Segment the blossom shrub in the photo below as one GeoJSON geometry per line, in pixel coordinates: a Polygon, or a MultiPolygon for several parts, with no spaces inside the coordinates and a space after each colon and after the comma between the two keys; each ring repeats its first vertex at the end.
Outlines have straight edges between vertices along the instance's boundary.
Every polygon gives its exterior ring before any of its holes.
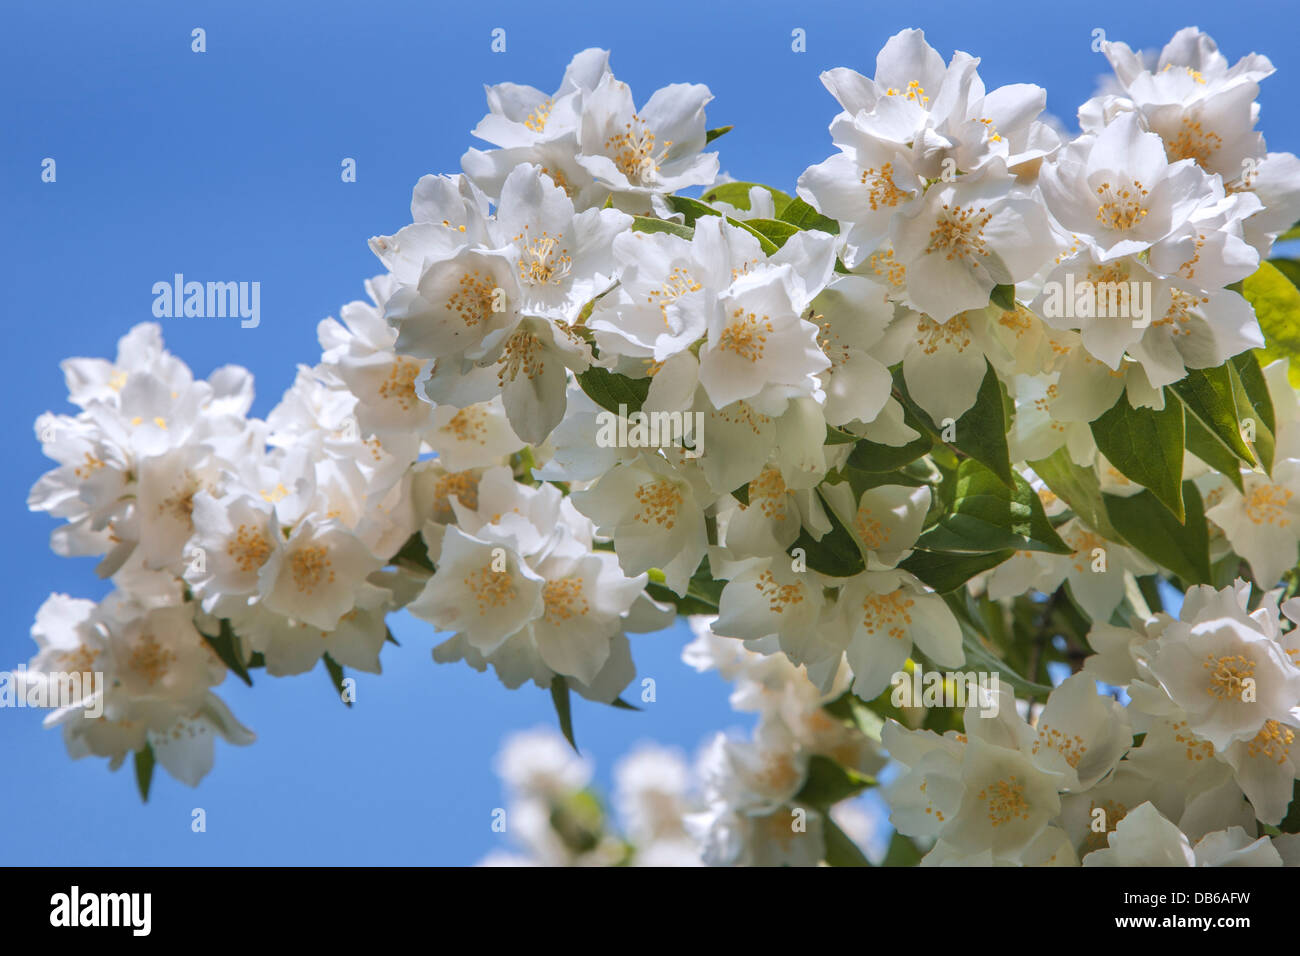
{"type": "Polygon", "coordinates": [[[1300,160],[1265,149],[1255,98],[1272,65],[1256,53],[1230,65],[1206,34],[1185,28],[1154,59],[1106,41],[1114,84],[1079,108],[1076,136],[1045,115],[1046,91],[1029,83],[986,89],[969,54],[944,58],[914,29],[888,39],[870,77],[842,67],[820,77],[840,108],[830,124],[833,153],[805,170],[792,192],[720,176],[706,86],[673,83],[639,103],[595,48],[575,56],[554,93],[499,83],[458,175],[426,175],[414,186],[410,223],[369,243],[385,271],[316,331],[322,351],[264,420],[249,417],[254,383],[233,365],[198,381],[149,322],[126,333],[113,360],[77,358],[62,365],[75,413],[41,415],[36,435],[57,466],[33,486],[28,505],[61,521],[50,542],[60,556],[97,555],[115,590],[99,603],[54,593],[39,610],[24,692],[40,699],[66,673],[102,675],[49,715],[73,757],[131,758],[144,796],[156,764],[191,786],[212,769],[215,737],[243,746],[254,739],[216,693],[224,679],[328,670],[346,700],[348,670],[379,673],[389,614],[404,608],[440,635],[432,657],[550,691],[564,735],[574,741],[569,695],[629,708],[637,637],[687,615],[696,634],[683,659],[734,682],[733,707],[758,716],[752,737],[715,736],[693,766],[661,748],[638,752],[618,770],[619,829],[589,785],[590,766],[551,731],[511,740],[502,756],[521,853],[487,862],[694,864],[1277,864],[1300,859],[1295,736],[1300,724],[1300,423],[1291,358],[1300,321],[1300,264],[1270,255],[1300,214],[1300,160]],[[878,787],[896,835],[883,843],[857,796],[878,787]],[[978,672],[979,693],[954,705],[953,688],[978,672]]]}

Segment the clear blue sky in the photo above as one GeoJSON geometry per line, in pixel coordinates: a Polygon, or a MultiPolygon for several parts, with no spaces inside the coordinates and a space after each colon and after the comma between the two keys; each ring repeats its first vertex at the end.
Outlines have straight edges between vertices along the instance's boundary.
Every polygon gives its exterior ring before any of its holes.
{"type": "MultiPolygon", "coordinates": [[[[920,26],[946,58],[955,47],[982,57],[985,83],[1035,82],[1048,88],[1048,108],[1068,122],[1107,65],[1089,46],[1094,27],[1135,47],[1160,46],[1179,27],[1195,23],[1213,34],[1230,60],[1255,49],[1270,56],[1280,72],[1264,83],[1262,126],[1271,148],[1300,151],[1295,104],[1300,101],[1300,53],[1294,41],[1294,4],[1258,2],[930,3],[925,5],[809,2],[507,3],[208,2],[9,0],[0,14],[0,271],[5,303],[5,373],[0,379],[7,467],[0,471],[4,545],[0,552],[0,670],[28,660],[33,613],[51,590],[97,599],[105,592],[89,560],[59,560],[47,549],[52,520],[25,512],[27,488],[47,468],[31,424],[46,409],[67,410],[58,362],[71,354],[112,356],[118,336],[151,315],[152,283],[172,277],[261,281],[262,325],[246,331],[230,320],[163,319],[167,344],[202,376],[223,363],[242,363],[258,378],[255,414],[264,415],[293,378],[295,365],[318,360],[315,324],[362,293],[362,280],[379,270],[365,240],[408,222],[411,187],[424,172],[454,172],[484,108],[482,83],[509,80],[552,89],[572,53],[591,45],[612,49],[614,68],[643,101],[660,85],[691,80],[712,87],[709,126],[736,124],[720,146],[724,171],[790,189],[801,170],[832,152],[826,127],[837,107],[816,78],[826,68],[843,64],[871,74],[877,48],[901,27],[920,26]],[[357,159],[358,182],[340,182],[342,158],[357,159]],[[190,52],[192,28],[207,30],[207,53],[190,52]],[[488,49],[494,27],[507,30],[507,53],[488,49]],[[44,157],[57,159],[57,183],[39,180],[44,157]],[[807,53],[789,49],[795,27],[807,31],[807,53]]],[[[502,840],[488,825],[501,796],[490,764],[503,734],[554,720],[545,691],[505,691],[492,676],[430,661],[433,634],[404,617],[393,627],[404,647],[385,650],[383,677],[360,676],[358,706],[346,712],[319,671],[292,679],[260,679],[251,691],[231,677],[220,692],[261,740],[246,750],[219,745],[215,772],[194,792],[159,773],[150,805],[141,808],[128,767],[111,776],[102,761],[71,762],[32,710],[1,710],[0,864],[373,864],[472,863],[502,840]],[[208,833],[189,831],[193,807],[207,810],[208,833]]],[[[725,685],[714,675],[695,676],[677,660],[686,631],[633,638],[641,673],[658,679],[659,700],[640,715],[576,703],[577,733],[606,782],[615,757],[641,738],[693,749],[708,731],[747,723],[727,710],[725,685]]]]}

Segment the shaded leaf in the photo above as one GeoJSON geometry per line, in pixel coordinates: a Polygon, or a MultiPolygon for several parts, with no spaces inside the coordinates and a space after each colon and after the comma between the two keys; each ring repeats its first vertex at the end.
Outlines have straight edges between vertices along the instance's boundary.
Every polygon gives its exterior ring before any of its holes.
{"type": "Polygon", "coordinates": [[[853,468],[869,472],[883,472],[894,471],[922,457],[930,451],[934,441],[923,432],[918,438],[902,446],[893,446],[871,442],[865,439],[860,439],[846,461],[853,468]]]}
{"type": "Polygon", "coordinates": [[[1254,456],[1242,436],[1230,367],[1226,364],[1217,368],[1189,370],[1185,378],[1175,383],[1166,390],[1167,395],[1171,390],[1183,403],[1186,411],[1200,423],[1211,436],[1223,444],[1227,450],[1251,466],[1256,464],[1254,456]]]}
{"type": "Polygon", "coordinates": [[[1083,522],[1108,539],[1122,543],[1122,539],[1110,523],[1102,497],[1099,480],[1093,468],[1082,468],[1073,462],[1066,447],[1062,446],[1049,457],[1028,463],[1029,467],[1044,481],[1050,491],[1067,504],[1083,522]]]}
{"type": "Polygon", "coordinates": [[[566,679],[560,675],[556,675],[552,680],[550,687],[550,692],[561,730],[565,738],[576,753],[580,753],[576,744],[573,728],[570,701],[570,691],[566,679]]]}
{"type": "Polygon", "coordinates": [[[352,708],[352,701],[345,698],[344,693],[344,671],[342,666],[327,653],[321,656],[327,673],[338,697],[348,708],[352,708]]]}
{"type": "Polygon", "coordinates": [[[831,867],[870,867],[871,865],[862,851],[827,814],[823,819],[823,833],[825,846],[824,861],[831,867]]]}
{"type": "Polygon", "coordinates": [[[1194,483],[1186,480],[1183,484],[1182,496],[1186,511],[1186,521],[1180,524],[1166,508],[1161,507],[1152,492],[1147,491],[1128,497],[1104,495],[1105,503],[1112,522],[1128,544],[1161,566],[1173,571],[1188,585],[1212,583],[1208,533],[1201,497],[1194,483]]]}
{"type": "Polygon", "coordinates": [[[1014,489],[1007,486],[989,469],[974,459],[966,459],[959,464],[954,484],[951,507],[934,526],[918,539],[916,547],[921,550],[968,554],[982,554],[1005,550],[1029,550],[1068,555],[1073,551],[1056,533],[1046,516],[1040,499],[1026,480],[1013,472],[1014,489]]]}
{"type": "Polygon", "coordinates": [[[626,406],[628,414],[640,410],[648,394],[651,379],[647,378],[634,379],[622,374],[598,367],[593,366],[576,376],[579,384],[585,394],[601,407],[616,414],[620,413],[620,405],[626,406]]]}
{"type": "Polygon", "coordinates": [[[1274,459],[1276,426],[1272,401],[1264,375],[1256,355],[1251,352],[1246,352],[1232,358],[1229,363],[1232,368],[1234,391],[1240,418],[1244,424],[1249,420],[1253,424],[1255,435],[1252,448],[1265,471],[1271,474],[1274,459]]]}
{"type": "Polygon", "coordinates": [[[154,753],[151,743],[146,742],[145,747],[134,752],[134,770],[137,787],[143,802],[147,803],[149,795],[156,762],[154,753]]]}
{"type": "Polygon", "coordinates": [[[978,574],[1000,565],[1016,553],[1013,548],[980,554],[961,554],[916,550],[907,559],[900,563],[899,567],[913,574],[924,583],[941,594],[957,590],[978,574]]]}
{"type": "Polygon", "coordinates": [[[797,805],[804,805],[823,810],[868,788],[874,786],[876,782],[874,778],[842,766],[831,758],[821,755],[815,755],[810,758],[804,784],[792,802],[797,805]]]}
{"type": "Polygon", "coordinates": [[[1092,423],[1091,428],[1098,447],[1112,465],[1127,478],[1150,490],[1181,522],[1184,518],[1184,506],[1182,498],[1182,472],[1185,428],[1183,406],[1178,401],[1166,401],[1164,409],[1159,411],[1149,408],[1132,408],[1126,394],[1121,394],[1115,405],[1092,423]]]}

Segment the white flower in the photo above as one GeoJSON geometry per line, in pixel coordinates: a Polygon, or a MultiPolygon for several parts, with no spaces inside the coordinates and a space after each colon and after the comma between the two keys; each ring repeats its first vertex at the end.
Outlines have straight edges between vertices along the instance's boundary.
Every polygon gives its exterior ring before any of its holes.
{"type": "Polygon", "coordinates": [[[1219,502],[1207,509],[1207,517],[1222,529],[1235,551],[1247,560],[1257,583],[1265,589],[1274,585],[1285,571],[1297,564],[1297,544],[1300,540],[1300,467],[1300,429],[1293,425],[1287,425],[1280,429],[1272,477],[1256,471],[1243,471],[1242,478],[1244,493],[1231,486],[1226,487],[1219,502]]]}
{"type": "Polygon", "coordinates": [[[1061,150],[1052,162],[1045,164],[1039,180],[1049,210],[1065,230],[1088,241],[1102,263],[1122,256],[1140,253],[1180,228],[1212,191],[1207,175],[1190,159],[1169,163],[1161,137],[1145,130],[1136,114],[1121,114],[1097,134],[1085,134],[1061,150]]]}
{"type": "Polygon", "coordinates": [[[365,578],[380,566],[380,562],[356,535],[336,522],[305,519],[293,529],[283,546],[274,550],[257,573],[266,608],[325,631],[334,630],[341,618],[356,606],[357,593],[364,586],[365,578]]]}
{"type": "Polygon", "coordinates": [[[1040,200],[1016,184],[998,161],[978,176],[933,184],[915,210],[896,218],[890,232],[896,259],[906,267],[907,297],[912,306],[942,323],[961,312],[986,306],[995,284],[1012,284],[1032,277],[1049,253],[1049,225],[1040,200]]]}
{"type": "Polygon", "coordinates": [[[485,526],[474,537],[455,527],[449,527],[443,540],[437,570],[422,593],[408,608],[413,614],[430,622],[441,630],[454,630],[481,652],[490,653],[544,612],[543,579],[526,565],[515,550],[513,539],[507,534],[485,526]]]}
{"type": "Polygon", "coordinates": [[[1289,722],[1293,708],[1300,702],[1300,670],[1276,638],[1278,630],[1276,612],[1264,607],[1249,615],[1242,604],[1249,589],[1237,593],[1231,587],[1218,591],[1203,585],[1188,592],[1178,619],[1164,626],[1145,666],[1153,681],[1186,716],[1192,730],[1222,752],[1234,741],[1249,741],[1256,737],[1267,721],[1289,722]]]}
{"type": "Polygon", "coordinates": [[[915,644],[939,667],[957,667],[965,661],[960,628],[956,619],[941,597],[926,588],[913,576],[901,571],[868,571],[849,579],[842,587],[836,603],[836,619],[830,639],[841,641],[854,674],[853,692],[866,701],[873,699],[889,686],[892,675],[902,670],[915,644]]]}
{"type": "Polygon", "coordinates": [[[607,72],[584,99],[579,135],[579,162],[600,183],[611,191],[616,207],[636,212],[649,211],[651,197],[671,193],[691,185],[711,185],[718,173],[717,153],[702,153],[706,141],[704,106],[713,98],[707,87],[697,84],[674,84],[658,90],[638,113],[629,86],[607,72]]]}
{"type": "Polygon", "coordinates": [[[667,586],[680,595],[685,593],[687,583],[704,556],[707,543],[703,510],[689,477],[658,455],[642,453],[636,460],[618,464],[591,487],[572,495],[575,506],[595,522],[599,533],[612,539],[625,574],[640,574],[656,567],[664,573],[667,586]]]}

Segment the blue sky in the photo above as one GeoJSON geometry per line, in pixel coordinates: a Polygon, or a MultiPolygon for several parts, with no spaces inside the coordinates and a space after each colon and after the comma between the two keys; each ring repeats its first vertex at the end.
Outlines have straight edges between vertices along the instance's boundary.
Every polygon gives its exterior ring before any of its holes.
{"type": "MultiPolygon", "coordinates": [[[[120,334],[151,317],[152,283],[173,277],[261,282],[262,325],[241,330],[237,320],[164,319],[167,344],[202,376],[228,362],[250,367],[259,383],[254,413],[264,416],[293,378],[295,365],[318,360],[315,324],[362,294],[362,281],[379,270],[365,240],[407,223],[411,188],[422,173],[455,171],[484,107],[482,83],[509,80],[552,89],[571,55],[589,45],[611,48],[613,67],[643,101],[660,85],[691,80],[712,87],[709,126],[736,125],[720,143],[723,170],[790,190],[801,170],[832,152],[826,128],[837,107],[816,79],[821,70],[844,64],[871,74],[877,49],[896,30],[918,25],[946,57],[955,47],[982,57],[985,83],[1035,82],[1048,88],[1048,108],[1069,123],[1107,64],[1090,46],[1094,28],[1136,47],[1160,46],[1178,27],[1195,23],[1213,34],[1230,60],[1253,50],[1270,55],[1279,72],[1264,83],[1262,126],[1271,149],[1299,151],[1295,103],[1300,101],[1300,52],[1293,41],[1294,10],[1278,2],[925,4],[714,2],[524,4],[157,2],[114,4],[19,0],[0,12],[0,280],[5,291],[7,359],[0,385],[8,466],[0,472],[0,504],[6,541],[0,553],[0,670],[27,661],[33,613],[51,590],[97,599],[106,591],[89,560],[59,560],[47,549],[52,520],[24,510],[28,487],[46,468],[31,423],[45,409],[67,410],[58,362],[69,355],[112,356],[120,334]],[[343,157],[357,160],[357,183],[340,182],[343,157]],[[206,29],[207,53],[190,52],[194,27],[206,29]],[[506,29],[506,53],[490,52],[491,30],[506,29]],[[57,162],[57,182],[41,183],[41,161],[57,162]],[[790,51],[794,28],[806,30],[807,52],[790,51]]],[[[194,792],[159,773],[150,805],[140,806],[128,768],[112,776],[100,760],[71,761],[32,710],[0,710],[7,785],[0,789],[0,864],[469,864],[500,844],[489,817],[502,798],[490,765],[503,734],[554,720],[545,691],[506,691],[489,675],[431,662],[429,629],[403,616],[393,626],[402,647],[385,650],[383,677],[360,675],[357,706],[346,712],[320,672],[245,688],[231,677],[220,692],[260,741],[244,750],[219,745],[216,771],[194,792]],[[194,807],[207,811],[208,833],[189,831],[194,807]]],[[[678,660],[685,628],[633,638],[641,673],[658,681],[658,700],[639,715],[576,703],[577,733],[605,781],[615,757],[640,739],[652,739],[691,751],[709,731],[749,723],[728,710],[721,680],[688,671],[678,660]]]]}

